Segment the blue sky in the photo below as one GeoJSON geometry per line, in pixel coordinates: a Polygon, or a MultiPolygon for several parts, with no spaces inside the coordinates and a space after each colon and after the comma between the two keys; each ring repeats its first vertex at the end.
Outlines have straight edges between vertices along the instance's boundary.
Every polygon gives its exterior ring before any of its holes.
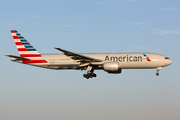
{"type": "Polygon", "coordinates": [[[81,0],[52,0],[50,1],[38,0],[25,1],[21,0],[17,1],[8,0],[4,1],[0,1],[0,32],[2,44],[0,46],[1,62],[0,97],[0,118],[4,120],[47,120],[51,119],[56,120],[68,120],[72,119],[77,120],[107,120],[111,119],[118,120],[179,120],[180,102],[180,79],[179,69],[180,65],[179,61],[180,57],[179,54],[180,50],[179,46],[180,42],[180,18],[179,14],[180,10],[180,1],[176,0],[96,0],[87,1],[81,0]],[[155,77],[156,69],[146,70],[123,70],[122,74],[114,75],[110,75],[103,71],[95,71],[99,77],[89,80],[85,80],[82,76],[86,71],[75,71],[71,70],[59,71],[44,69],[11,62],[8,58],[3,55],[8,54],[19,55],[10,33],[10,29],[17,29],[40,53],[60,53],[53,47],[60,47],[64,49],[78,53],[95,53],[118,52],[151,52],[166,55],[173,60],[173,64],[162,69],[159,77],[155,77]]]}

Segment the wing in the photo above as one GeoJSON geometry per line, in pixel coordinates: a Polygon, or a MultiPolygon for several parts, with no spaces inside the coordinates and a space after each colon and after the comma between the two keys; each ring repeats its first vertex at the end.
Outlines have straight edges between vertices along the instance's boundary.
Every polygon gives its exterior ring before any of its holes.
{"type": "Polygon", "coordinates": [[[82,63],[98,62],[103,62],[101,60],[97,59],[82,55],[68,51],[60,48],[54,48],[56,49],[64,53],[64,54],[72,59],[82,63]]]}

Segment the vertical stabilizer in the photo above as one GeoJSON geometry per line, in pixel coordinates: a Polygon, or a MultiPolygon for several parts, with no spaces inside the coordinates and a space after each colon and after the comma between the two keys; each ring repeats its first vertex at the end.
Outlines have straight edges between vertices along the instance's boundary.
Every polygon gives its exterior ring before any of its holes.
{"type": "Polygon", "coordinates": [[[28,41],[16,30],[11,30],[12,35],[14,40],[19,53],[21,57],[27,58],[32,60],[31,61],[25,60],[21,61],[24,63],[43,63],[47,61],[43,60],[42,56],[41,55],[28,41]]]}

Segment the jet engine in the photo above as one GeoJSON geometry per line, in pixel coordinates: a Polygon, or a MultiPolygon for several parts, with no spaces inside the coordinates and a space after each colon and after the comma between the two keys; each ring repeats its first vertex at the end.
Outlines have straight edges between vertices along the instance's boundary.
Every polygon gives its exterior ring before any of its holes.
{"type": "Polygon", "coordinates": [[[104,71],[105,71],[109,73],[116,74],[121,73],[121,69],[119,67],[119,63],[117,62],[105,62],[103,65],[103,67],[104,71]]]}

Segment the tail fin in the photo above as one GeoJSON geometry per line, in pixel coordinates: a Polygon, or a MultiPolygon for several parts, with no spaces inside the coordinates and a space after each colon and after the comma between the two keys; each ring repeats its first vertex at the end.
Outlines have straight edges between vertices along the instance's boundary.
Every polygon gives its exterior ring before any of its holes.
{"type": "Polygon", "coordinates": [[[17,48],[21,57],[26,57],[30,58],[37,57],[42,57],[40,53],[25,39],[17,30],[11,30],[12,35],[15,42],[17,48]]]}
{"type": "MultiPolygon", "coordinates": [[[[41,55],[28,41],[16,30],[11,30],[12,35],[15,42],[17,48],[21,57],[26,58],[33,60],[34,60],[42,62],[44,61],[41,55]]],[[[23,62],[27,62],[26,60],[23,62]]]]}

